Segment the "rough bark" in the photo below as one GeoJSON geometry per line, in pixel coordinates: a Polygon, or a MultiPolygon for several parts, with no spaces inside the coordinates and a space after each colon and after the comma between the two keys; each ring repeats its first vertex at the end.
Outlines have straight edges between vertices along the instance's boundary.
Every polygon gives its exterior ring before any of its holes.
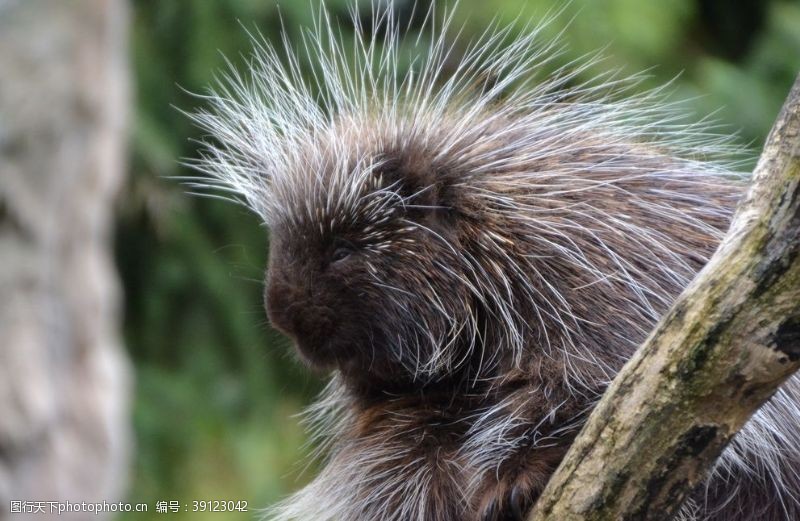
{"type": "MultiPolygon", "coordinates": [[[[0,0],[0,520],[31,517],[10,513],[10,500],[118,502],[125,475],[129,438],[129,369],[119,336],[119,288],[111,257],[112,199],[123,178],[126,109],[128,105],[127,10],[123,0],[0,0]]],[[[35,516],[40,518],[79,519],[96,518],[93,514],[82,513],[69,516],[35,516]]]]}
{"type": "Polygon", "coordinates": [[[690,285],[611,385],[543,493],[529,519],[533,521],[620,520],[666,520],[675,514],[689,493],[704,477],[731,438],[788,377],[800,367],[800,144],[800,80],[799,76],[767,141],[755,171],[752,186],[738,210],[729,233],[712,260],[690,285]]]}

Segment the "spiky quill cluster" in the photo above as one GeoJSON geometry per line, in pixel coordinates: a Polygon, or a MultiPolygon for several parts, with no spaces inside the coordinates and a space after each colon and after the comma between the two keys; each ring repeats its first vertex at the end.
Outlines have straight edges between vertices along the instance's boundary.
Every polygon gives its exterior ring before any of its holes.
{"type": "MultiPolygon", "coordinates": [[[[635,95],[638,79],[608,75],[584,84],[579,79],[595,57],[537,77],[559,53],[558,43],[539,43],[548,20],[513,37],[513,29],[493,27],[461,51],[450,29],[454,12],[428,11],[420,36],[408,43],[390,7],[373,11],[371,28],[357,26],[352,47],[344,45],[324,7],[296,53],[284,35],[282,52],[259,38],[246,75],[232,69],[208,98],[209,109],[192,116],[212,136],[195,166],[207,175],[194,183],[252,208],[273,231],[272,265],[274,302],[293,311],[272,310],[315,355],[321,338],[344,328],[350,335],[341,344],[362,345],[367,354],[326,354],[335,368],[333,380],[310,416],[328,462],[319,477],[272,512],[275,519],[489,520],[520,514],[530,506],[596,398],[673,299],[703,265],[723,235],[741,188],[731,165],[720,160],[736,150],[706,124],[688,124],[681,109],[664,101],[662,89],[635,95]],[[305,295],[346,305],[354,295],[327,285],[322,271],[314,289],[301,284],[284,265],[303,264],[318,254],[325,271],[336,262],[336,243],[344,236],[360,264],[339,273],[370,305],[367,313],[338,311],[334,305],[313,304],[323,324],[282,294],[305,295]],[[324,326],[324,336],[302,331],[324,326]],[[359,322],[369,323],[368,334],[360,335],[359,322]],[[301,63],[311,63],[309,80],[301,63]]],[[[753,420],[726,454],[706,489],[684,512],[685,519],[780,519],[798,512],[796,385],[788,386],[753,420]]]]}

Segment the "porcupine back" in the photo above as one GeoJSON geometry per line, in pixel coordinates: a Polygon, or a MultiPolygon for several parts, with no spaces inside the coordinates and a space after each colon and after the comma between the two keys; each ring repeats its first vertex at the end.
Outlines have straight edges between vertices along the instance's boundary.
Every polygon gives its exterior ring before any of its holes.
{"type": "MultiPolygon", "coordinates": [[[[428,38],[417,39],[408,51],[390,7],[373,12],[372,28],[356,27],[356,47],[342,45],[324,8],[296,54],[284,38],[285,55],[259,38],[246,74],[231,71],[209,97],[210,109],[192,117],[213,136],[196,166],[209,176],[195,181],[253,209],[272,230],[270,300],[272,321],[291,335],[313,367],[322,337],[351,334],[344,344],[359,345],[358,323],[370,323],[368,355],[358,351],[325,359],[334,376],[309,417],[327,464],[315,480],[272,512],[275,519],[493,520],[520,513],[535,499],[599,394],[673,300],[711,255],[726,229],[742,187],[729,158],[738,150],[706,124],[689,124],[679,108],[665,101],[662,90],[635,93],[638,80],[609,74],[584,84],[577,78],[595,58],[537,77],[559,53],[557,42],[539,44],[543,24],[512,38],[510,28],[492,28],[461,53],[448,37],[452,13],[427,13],[428,38]],[[358,244],[363,271],[341,275],[369,305],[353,305],[354,294],[328,286],[322,273],[313,289],[300,288],[278,265],[302,263],[339,234],[358,244]],[[314,295],[314,320],[303,315],[303,292],[314,295]],[[300,60],[311,63],[311,80],[304,80],[300,60]],[[402,69],[400,55],[413,54],[409,67],[402,69]]],[[[795,379],[754,418],[726,452],[713,476],[683,513],[685,519],[791,519],[798,514],[797,387],[795,379]]]]}

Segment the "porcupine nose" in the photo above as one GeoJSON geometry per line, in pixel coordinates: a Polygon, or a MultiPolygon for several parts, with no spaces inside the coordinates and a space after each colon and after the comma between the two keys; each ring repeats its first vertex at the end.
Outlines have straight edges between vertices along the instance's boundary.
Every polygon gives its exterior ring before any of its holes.
{"type": "Polygon", "coordinates": [[[296,343],[301,352],[312,361],[322,361],[321,357],[327,359],[321,351],[323,345],[330,335],[332,330],[332,321],[322,310],[317,300],[318,296],[313,294],[308,288],[288,283],[280,277],[276,277],[268,283],[266,291],[266,299],[267,314],[273,326],[291,337],[296,343]]]}
{"type": "Polygon", "coordinates": [[[292,308],[297,309],[300,305],[298,291],[288,284],[280,280],[270,280],[266,288],[265,295],[265,301],[267,314],[270,321],[274,327],[291,336],[296,336],[298,331],[302,331],[302,324],[297,323],[294,319],[295,313],[292,312],[292,308]]]}

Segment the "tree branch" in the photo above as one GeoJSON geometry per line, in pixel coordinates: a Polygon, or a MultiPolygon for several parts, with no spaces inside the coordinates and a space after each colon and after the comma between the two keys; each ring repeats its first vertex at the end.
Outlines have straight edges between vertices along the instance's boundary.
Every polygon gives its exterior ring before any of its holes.
{"type": "Polygon", "coordinates": [[[730,439],[800,366],[800,121],[800,79],[799,75],[768,139],[754,173],[753,184],[736,213],[730,231],[713,258],[680,297],[647,340],[612,383],[544,491],[529,519],[533,521],[620,520],[666,520],[675,514],[694,487],[701,482],[730,439]]]}

